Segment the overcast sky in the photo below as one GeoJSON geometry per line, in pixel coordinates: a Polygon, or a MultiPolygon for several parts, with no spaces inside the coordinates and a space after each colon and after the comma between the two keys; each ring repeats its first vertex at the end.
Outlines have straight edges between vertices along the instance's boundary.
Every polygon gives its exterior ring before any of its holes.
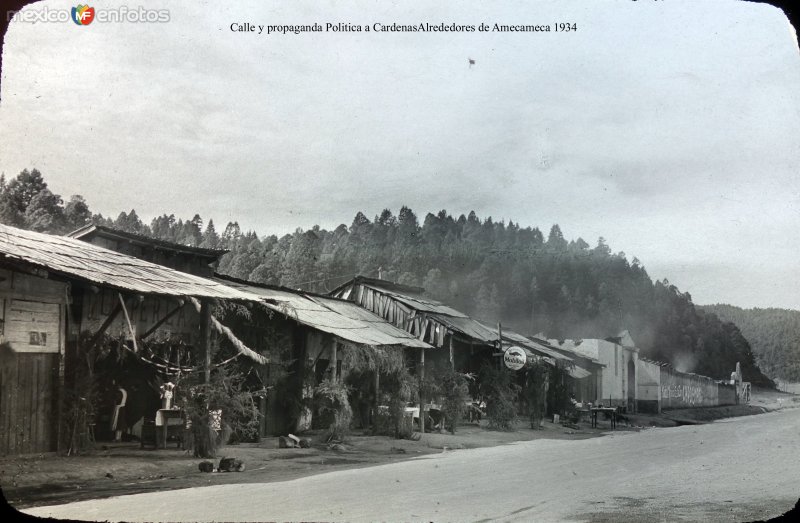
{"type": "MultiPolygon", "coordinates": [[[[732,1],[654,1],[346,2],[329,0],[300,2],[147,2],[149,8],[169,8],[169,23],[12,23],[6,38],[0,110],[0,170],[9,178],[24,168],[39,168],[55,193],[85,195],[93,211],[113,216],[132,207],[147,221],[164,212],[189,219],[196,213],[222,227],[231,219],[262,234],[291,232],[298,227],[349,225],[358,210],[370,216],[408,204],[422,219],[427,212],[476,213],[547,230],[558,222],[567,238],[582,237],[592,245],[603,235],[613,249],[639,258],[653,278],[666,278],[701,304],[724,302],[746,307],[800,307],[800,58],[795,31],[780,11],[767,5],[732,1]],[[231,23],[310,24],[317,22],[431,24],[578,24],[576,33],[356,33],[259,34],[230,31],[231,23]]],[[[47,1],[26,9],[69,9],[74,3],[47,1]]],[[[98,10],[123,3],[95,2],[98,10]]]]}

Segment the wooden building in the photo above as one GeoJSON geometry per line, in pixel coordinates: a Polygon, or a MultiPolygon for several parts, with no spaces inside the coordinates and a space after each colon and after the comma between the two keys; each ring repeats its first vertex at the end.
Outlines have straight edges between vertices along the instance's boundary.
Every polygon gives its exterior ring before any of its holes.
{"type": "MultiPolygon", "coordinates": [[[[294,376],[306,378],[292,381],[289,388],[267,396],[262,411],[264,415],[262,435],[278,435],[310,428],[314,422],[314,412],[309,409],[292,412],[292,398],[307,397],[312,389],[325,375],[342,376],[347,351],[351,348],[364,348],[374,351],[394,351],[404,355],[411,365],[425,353],[437,353],[436,348],[370,312],[347,300],[275,286],[267,285],[216,275],[214,281],[259,296],[266,308],[273,313],[268,317],[254,317],[244,325],[238,325],[235,330],[245,341],[255,344],[266,335],[283,340],[296,365],[291,370],[294,376]]],[[[366,425],[369,411],[374,408],[380,386],[377,379],[367,402],[363,396],[350,398],[357,424],[366,425]],[[359,419],[359,414],[363,414],[363,421],[359,419]]],[[[266,381],[270,387],[277,385],[274,378],[280,369],[275,361],[267,368],[266,381]]],[[[358,395],[367,391],[353,391],[358,395]]]]}
{"type": "Polygon", "coordinates": [[[219,258],[229,251],[222,249],[209,249],[184,245],[143,236],[100,225],[89,224],[72,232],[68,236],[77,239],[111,250],[183,272],[205,277],[212,277],[218,264],[219,258]]]}
{"type": "MultiPolygon", "coordinates": [[[[350,347],[368,347],[373,350],[407,351],[410,358],[418,358],[421,351],[435,347],[392,325],[382,318],[348,301],[282,287],[259,284],[214,273],[220,256],[228,251],[197,248],[141,236],[102,226],[88,225],[72,233],[71,237],[152,262],[213,279],[217,283],[253,294],[271,314],[253,308],[249,321],[232,321],[231,328],[248,346],[266,348],[280,344],[293,362],[288,383],[280,383],[279,378],[287,371],[280,360],[256,368],[260,381],[272,392],[261,398],[260,436],[277,435],[301,431],[314,423],[313,411],[296,412],[297,399],[305,397],[335,364],[340,375],[343,353],[350,347]]],[[[174,318],[172,332],[184,336],[193,329],[182,314],[174,318]]],[[[108,301],[108,296],[99,295],[100,307],[108,301]]]]}
{"type": "MultiPolygon", "coordinates": [[[[332,296],[348,300],[382,317],[399,328],[434,346],[446,349],[433,356],[437,364],[448,364],[458,371],[477,375],[485,361],[495,365],[499,364],[498,357],[513,346],[525,352],[527,363],[539,361],[564,372],[571,381],[572,389],[591,391],[597,387],[593,372],[584,368],[578,358],[563,351],[555,350],[548,342],[524,336],[504,328],[491,328],[461,312],[425,296],[423,288],[403,285],[388,281],[359,276],[330,292],[332,296]]],[[[515,376],[521,386],[526,380],[526,373],[521,369],[515,376]]],[[[477,381],[472,394],[477,393],[477,381]]],[[[524,402],[520,398],[520,409],[524,402]]]]}
{"type": "MultiPolygon", "coordinates": [[[[79,337],[111,335],[126,340],[125,346],[142,358],[151,360],[162,355],[146,354],[144,341],[152,337],[207,349],[210,330],[221,326],[211,317],[210,306],[217,300],[248,302],[259,301],[258,297],[205,278],[181,272],[71,238],[53,236],[0,225],[0,423],[0,455],[54,452],[60,443],[59,425],[62,421],[59,398],[70,375],[70,358],[75,356],[79,337]]],[[[260,364],[267,359],[240,343],[236,349],[260,364]]],[[[208,366],[208,361],[195,363],[208,366]]]]}
{"type": "MultiPolygon", "coordinates": [[[[103,336],[122,341],[121,346],[132,356],[127,367],[101,369],[140,392],[148,386],[143,378],[133,378],[134,370],[162,377],[181,369],[203,369],[207,377],[212,365],[209,354],[210,332],[217,330],[268,384],[278,367],[266,357],[278,336],[288,343],[290,359],[297,360],[294,376],[301,378],[263,398],[261,436],[305,428],[311,420],[309,413],[291,417],[283,406],[298,403],[314,384],[306,379],[308,366],[319,376],[328,368],[341,366],[341,354],[349,347],[364,347],[377,351],[422,351],[433,347],[349,301],[208,275],[222,251],[208,252],[103,228],[86,228],[76,237],[58,237],[0,225],[0,445],[0,455],[37,453],[58,450],[62,442],[59,425],[63,425],[64,413],[59,411],[64,390],[71,390],[80,361],[78,344],[103,336]],[[252,321],[225,320],[230,327],[211,315],[212,306],[228,302],[244,304],[251,312],[252,321]],[[198,274],[183,273],[172,267],[184,267],[198,274]]],[[[151,400],[158,394],[148,387],[151,400]]],[[[102,422],[95,427],[99,435],[102,422]]]]}
{"type": "Polygon", "coordinates": [[[546,343],[538,342],[502,328],[502,343],[498,329],[489,327],[461,312],[425,296],[423,288],[403,285],[388,281],[359,276],[330,292],[332,296],[351,301],[385,319],[397,327],[434,346],[446,349],[444,356],[459,371],[477,372],[481,361],[503,347],[519,345],[532,356],[546,358],[550,364],[556,361],[571,362],[571,358],[550,349],[546,343]]]}

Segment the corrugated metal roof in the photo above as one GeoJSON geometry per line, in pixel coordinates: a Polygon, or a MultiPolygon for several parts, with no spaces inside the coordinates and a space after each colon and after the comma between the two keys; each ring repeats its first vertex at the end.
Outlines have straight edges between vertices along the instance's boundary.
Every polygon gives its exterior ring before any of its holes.
{"type": "Polygon", "coordinates": [[[528,338],[535,342],[544,343],[553,350],[555,350],[562,354],[565,353],[569,356],[575,358],[579,358],[595,365],[605,367],[606,365],[593,357],[587,354],[559,345],[556,340],[548,340],[546,341],[537,337],[530,337],[528,338]]]}
{"type": "Polygon", "coordinates": [[[140,294],[147,294],[255,301],[257,297],[211,280],[181,272],[100,247],[80,240],[23,230],[0,224],[0,258],[32,265],[61,275],[140,294]]]}
{"type": "Polygon", "coordinates": [[[394,326],[378,316],[362,308],[354,303],[342,300],[278,288],[247,283],[222,277],[214,277],[215,281],[258,296],[267,307],[288,316],[305,325],[334,335],[344,340],[357,344],[375,346],[401,346],[417,348],[433,348],[432,346],[416,338],[407,332],[394,326]]]}
{"type": "Polygon", "coordinates": [[[662,361],[653,360],[645,357],[639,356],[638,360],[641,361],[655,365],[661,367],[666,366],[670,366],[670,364],[662,361]]]}
{"type": "Polygon", "coordinates": [[[555,360],[571,362],[573,359],[550,348],[541,343],[536,342],[526,337],[511,331],[503,329],[503,336],[504,340],[509,340],[515,343],[523,346],[533,351],[549,357],[555,360]]]}
{"type": "Polygon", "coordinates": [[[458,332],[466,336],[480,341],[487,344],[491,344],[496,343],[499,338],[496,330],[491,329],[477,321],[467,317],[456,317],[444,315],[431,314],[430,316],[443,324],[450,329],[458,332]]]}
{"type": "MultiPolygon", "coordinates": [[[[488,345],[495,344],[499,338],[497,330],[469,317],[463,313],[434,300],[427,298],[421,294],[422,289],[403,286],[388,281],[371,279],[359,276],[350,282],[344,284],[331,293],[341,295],[352,285],[356,286],[360,285],[381,293],[409,307],[442,324],[450,330],[488,345]]],[[[574,363],[573,358],[553,349],[542,342],[538,342],[516,333],[503,329],[503,340],[522,347],[530,356],[542,357],[549,363],[554,365],[558,361],[565,363],[574,363]]],[[[591,374],[588,370],[573,364],[572,377],[585,377],[591,374]]]]}
{"type": "Polygon", "coordinates": [[[569,339],[561,341],[552,339],[548,339],[547,342],[563,350],[591,360],[594,362],[601,363],[599,359],[599,347],[597,342],[605,340],[588,339],[578,340],[569,340],[569,339]]]}
{"type": "MultiPolygon", "coordinates": [[[[427,317],[431,318],[443,324],[448,328],[470,338],[489,344],[494,344],[499,340],[497,330],[469,317],[464,313],[417,293],[404,290],[400,292],[396,290],[397,286],[391,282],[362,278],[356,278],[355,283],[382,293],[400,302],[417,311],[425,313],[427,317]]],[[[553,360],[572,361],[569,357],[550,349],[523,336],[503,329],[503,337],[512,340],[535,354],[548,357],[553,360]]]]}
{"type": "Polygon", "coordinates": [[[468,318],[467,315],[443,304],[435,300],[430,299],[420,294],[400,293],[382,286],[373,282],[367,283],[362,281],[360,284],[378,291],[389,296],[406,305],[418,311],[443,315],[460,318],[468,318]]]}
{"type": "Polygon", "coordinates": [[[88,224],[66,235],[68,237],[82,239],[94,236],[117,239],[127,240],[133,243],[159,247],[168,250],[193,254],[210,258],[217,259],[226,253],[231,252],[227,249],[213,249],[191,246],[149,237],[96,224],[88,224]]]}
{"type": "Polygon", "coordinates": [[[518,334],[504,329],[503,332],[504,343],[512,343],[517,344],[525,349],[533,352],[539,355],[547,355],[551,361],[558,361],[568,364],[566,370],[570,376],[576,379],[582,379],[591,376],[591,371],[576,363],[573,358],[563,354],[554,348],[544,343],[518,334]]]}

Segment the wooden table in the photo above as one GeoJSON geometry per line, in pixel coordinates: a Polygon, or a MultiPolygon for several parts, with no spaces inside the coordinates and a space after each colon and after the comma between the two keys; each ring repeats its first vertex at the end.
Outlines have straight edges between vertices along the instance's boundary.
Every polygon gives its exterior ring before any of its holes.
{"type": "Polygon", "coordinates": [[[617,409],[608,407],[595,407],[590,409],[591,417],[591,424],[592,428],[597,428],[597,423],[598,413],[602,412],[610,415],[611,422],[611,426],[612,430],[616,428],[617,416],[617,409]]]}
{"type": "Polygon", "coordinates": [[[168,429],[169,425],[179,425],[183,426],[183,411],[179,409],[159,409],[156,414],[155,420],[156,438],[156,448],[166,448],[166,444],[168,429]]]}
{"type": "Polygon", "coordinates": [[[576,408],[576,412],[578,419],[578,421],[585,420],[585,417],[589,417],[591,421],[591,412],[589,408],[576,408]]]}

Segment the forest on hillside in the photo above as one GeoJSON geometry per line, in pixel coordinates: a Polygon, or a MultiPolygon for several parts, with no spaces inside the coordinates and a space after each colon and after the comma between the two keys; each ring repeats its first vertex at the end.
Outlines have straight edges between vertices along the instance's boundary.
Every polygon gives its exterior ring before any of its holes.
{"type": "Polygon", "coordinates": [[[0,177],[0,222],[37,231],[62,234],[91,222],[182,244],[229,250],[221,259],[219,272],[243,279],[325,293],[358,274],[424,287],[427,294],[490,324],[501,322],[522,334],[543,334],[550,338],[606,338],[628,329],[645,356],[672,363],[676,368],[721,379],[728,377],[740,361],[745,379],[759,385],[772,385],[758,368],[750,346],[734,323],[720,321],[717,315],[695,307],[690,296],[665,280],[653,281],[639,260],[614,252],[602,237],[592,246],[581,238],[567,240],[557,224],[550,227],[546,236],[539,228],[479,217],[474,212],[454,216],[443,210],[420,217],[405,206],[396,215],[387,209],[371,219],[358,211],[350,225],[342,224],[330,231],[317,226],[281,236],[260,236],[254,231],[242,231],[237,222],[230,222],[219,232],[212,219],[206,222],[197,214],[185,220],[166,213],[145,224],[133,209],[114,218],[91,213],[85,198],[73,195],[65,204],[60,196],[51,192],[39,171],[26,169],[10,181],[0,177]]]}
{"type": "Polygon", "coordinates": [[[726,304],[702,305],[703,310],[715,314],[723,320],[735,323],[740,329],[745,338],[749,341],[759,366],[767,376],[791,382],[800,382],[800,311],[776,308],[758,308],[746,309],[726,304]]]}

